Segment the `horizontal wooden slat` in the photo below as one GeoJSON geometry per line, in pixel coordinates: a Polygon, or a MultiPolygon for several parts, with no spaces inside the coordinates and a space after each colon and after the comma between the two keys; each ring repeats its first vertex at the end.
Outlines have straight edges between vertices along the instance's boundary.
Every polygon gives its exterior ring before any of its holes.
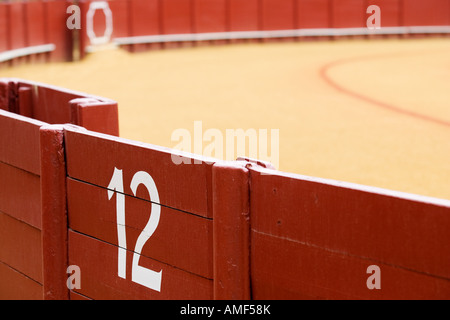
{"type": "Polygon", "coordinates": [[[36,282],[5,264],[0,261],[0,300],[43,300],[43,292],[42,285],[36,282]]]}
{"type": "Polygon", "coordinates": [[[371,260],[348,255],[347,253],[325,250],[315,246],[252,231],[252,261],[251,266],[253,299],[414,299],[450,299],[450,280],[439,278],[371,260]],[[373,272],[367,273],[367,268],[373,264],[379,267],[380,289],[369,289],[366,284],[368,279],[373,272]]]}
{"type": "Polygon", "coordinates": [[[143,256],[139,259],[139,265],[157,272],[162,271],[162,280],[160,292],[150,289],[131,280],[132,261],[133,255],[131,251],[127,251],[126,257],[127,265],[126,279],[118,276],[117,262],[118,256],[118,247],[73,231],[69,231],[69,265],[77,265],[80,269],[80,289],[73,290],[91,299],[164,299],[176,300],[181,299],[212,299],[212,281],[192,274],[143,256]]]}
{"type": "Polygon", "coordinates": [[[34,228],[27,224],[17,220],[4,213],[0,212],[0,261],[5,263],[15,269],[37,282],[42,283],[42,257],[41,234],[40,230],[34,228]]]}
{"type": "Polygon", "coordinates": [[[36,228],[41,229],[41,210],[40,187],[40,177],[25,171],[1,162],[0,163],[0,211],[4,212],[17,219],[25,222],[36,228]]]}
{"type": "MultiPolygon", "coordinates": [[[[141,254],[168,264],[180,269],[208,278],[212,278],[212,220],[164,207],[160,207],[160,218],[156,230],[145,244],[141,254]]],[[[108,190],[95,186],[67,178],[68,197],[69,228],[118,246],[117,231],[116,195],[108,201],[108,190]]],[[[127,247],[130,251],[134,249],[137,239],[146,225],[151,215],[151,202],[126,195],[125,200],[125,215],[127,247]]],[[[146,192],[144,187],[140,191],[146,192]]]]}
{"type": "Polygon", "coordinates": [[[255,231],[323,248],[328,250],[341,252],[428,274],[450,279],[450,258],[448,247],[450,240],[450,201],[424,197],[346,183],[287,174],[276,174],[264,169],[251,170],[251,226],[255,231]]]}
{"type": "Polygon", "coordinates": [[[112,179],[115,168],[122,170],[125,183],[125,193],[131,195],[130,182],[135,172],[144,171],[151,175],[158,189],[160,204],[206,217],[211,217],[211,165],[203,163],[194,165],[194,159],[200,162],[204,158],[186,153],[186,158],[191,160],[191,164],[176,164],[172,159],[172,152],[179,156],[184,154],[173,150],[93,132],[78,130],[74,128],[65,128],[65,142],[68,173],[70,177],[106,188],[112,179]]]}
{"type": "Polygon", "coordinates": [[[38,175],[40,174],[39,145],[39,127],[45,124],[45,123],[18,115],[2,110],[0,110],[0,162],[3,162],[25,170],[38,175]]]}

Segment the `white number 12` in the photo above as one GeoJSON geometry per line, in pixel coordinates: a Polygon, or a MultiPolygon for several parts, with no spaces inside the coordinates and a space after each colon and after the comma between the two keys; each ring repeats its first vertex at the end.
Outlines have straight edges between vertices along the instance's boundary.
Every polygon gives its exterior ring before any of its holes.
{"type": "MultiPolygon", "coordinates": [[[[133,176],[130,187],[135,197],[138,186],[142,184],[146,187],[150,195],[151,205],[151,212],[149,220],[136,241],[132,263],[132,281],[140,284],[156,291],[160,292],[161,288],[162,274],[162,270],[158,272],[145,268],[139,265],[140,254],[144,245],[153,234],[158,226],[160,215],[159,197],[157,189],[153,179],[147,172],[139,171],[133,176]]],[[[115,168],[112,178],[108,186],[108,195],[109,201],[115,193],[116,195],[116,206],[118,245],[118,276],[124,279],[126,278],[126,254],[127,246],[126,241],[125,218],[125,198],[123,182],[123,175],[122,170],[115,168]]]]}

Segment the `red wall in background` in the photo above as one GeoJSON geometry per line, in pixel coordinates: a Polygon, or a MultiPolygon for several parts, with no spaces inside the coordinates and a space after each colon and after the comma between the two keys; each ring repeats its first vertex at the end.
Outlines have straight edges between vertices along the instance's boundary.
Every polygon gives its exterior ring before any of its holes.
{"type": "Polygon", "coordinates": [[[195,33],[222,32],[227,31],[228,27],[227,14],[227,0],[194,0],[194,11],[195,33]]]}
{"type": "Polygon", "coordinates": [[[177,34],[192,33],[194,29],[193,28],[193,4],[192,0],[173,0],[169,1],[162,1],[162,34],[177,34]]]}
{"type": "Polygon", "coordinates": [[[254,31],[259,29],[259,11],[258,0],[228,0],[229,24],[229,31],[254,31]]]}
{"type": "Polygon", "coordinates": [[[297,12],[297,28],[330,28],[331,26],[330,15],[329,0],[297,0],[297,4],[296,8],[297,12]]]}
{"type": "Polygon", "coordinates": [[[295,4],[294,0],[261,0],[261,30],[284,30],[295,29],[295,4]]]}

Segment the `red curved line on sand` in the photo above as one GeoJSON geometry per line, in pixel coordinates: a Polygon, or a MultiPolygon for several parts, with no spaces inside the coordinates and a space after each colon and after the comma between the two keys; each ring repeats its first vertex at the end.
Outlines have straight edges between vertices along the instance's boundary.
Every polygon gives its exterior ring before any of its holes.
{"type": "Polygon", "coordinates": [[[331,78],[328,74],[328,71],[335,66],[353,62],[359,59],[354,58],[352,59],[343,59],[331,62],[323,66],[320,70],[320,75],[328,85],[343,93],[356,98],[372,104],[385,109],[401,114],[413,117],[422,120],[445,126],[450,128],[450,122],[440,119],[429,116],[424,114],[418,113],[405,109],[383,102],[345,88],[334,81],[331,78]]]}

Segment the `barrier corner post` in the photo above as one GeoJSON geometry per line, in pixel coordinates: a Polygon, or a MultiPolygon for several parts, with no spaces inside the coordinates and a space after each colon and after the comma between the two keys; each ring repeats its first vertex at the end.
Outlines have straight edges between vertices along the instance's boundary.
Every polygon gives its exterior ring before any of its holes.
{"type": "Polygon", "coordinates": [[[65,300],[69,298],[69,290],[66,284],[67,278],[68,254],[68,230],[66,200],[66,165],[64,147],[64,133],[63,126],[59,125],[45,125],[40,128],[41,188],[42,229],[43,265],[43,288],[45,300],[65,300]]]}
{"type": "Polygon", "coordinates": [[[243,163],[236,162],[232,163],[215,163],[212,170],[213,188],[213,243],[214,261],[213,265],[214,283],[214,300],[251,300],[250,275],[250,245],[249,196],[248,170],[243,163]]]}
{"type": "Polygon", "coordinates": [[[101,101],[97,99],[87,97],[89,98],[78,98],[74,99],[69,102],[71,114],[71,123],[80,126],[84,127],[89,130],[111,135],[119,136],[119,129],[118,106],[117,102],[113,101],[101,101]]]}

